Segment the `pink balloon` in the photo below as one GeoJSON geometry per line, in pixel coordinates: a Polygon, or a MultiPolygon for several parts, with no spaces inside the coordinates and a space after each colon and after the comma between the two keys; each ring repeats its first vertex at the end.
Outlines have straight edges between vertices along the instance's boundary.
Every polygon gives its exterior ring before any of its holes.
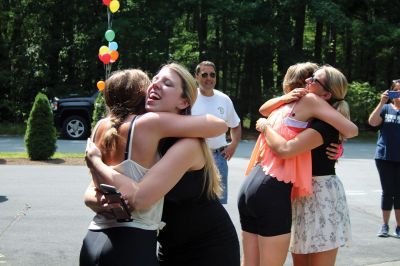
{"type": "Polygon", "coordinates": [[[110,2],[112,1],[110,0],[102,0],[104,5],[109,6],[110,2]]]}

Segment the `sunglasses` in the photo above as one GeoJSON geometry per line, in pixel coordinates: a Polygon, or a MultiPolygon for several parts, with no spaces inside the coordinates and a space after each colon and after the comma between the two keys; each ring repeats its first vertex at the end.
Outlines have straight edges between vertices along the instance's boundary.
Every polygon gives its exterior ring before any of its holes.
{"type": "Polygon", "coordinates": [[[330,92],[330,89],[327,87],[321,82],[316,78],[315,79],[314,75],[310,77],[312,83],[317,83],[323,87],[327,92],[330,92]]]}
{"type": "Polygon", "coordinates": [[[200,74],[202,78],[207,78],[209,75],[211,78],[215,78],[216,77],[216,73],[214,72],[209,73],[205,72],[204,72],[200,74]]]}
{"type": "Polygon", "coordinates": [[[395,83],[400,83],[400,79],[396,79],[391,82],[395,83]]]}

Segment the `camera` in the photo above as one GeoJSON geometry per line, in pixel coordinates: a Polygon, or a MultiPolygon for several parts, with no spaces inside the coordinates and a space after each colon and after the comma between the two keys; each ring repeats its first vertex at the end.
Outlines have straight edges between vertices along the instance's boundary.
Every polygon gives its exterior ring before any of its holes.
{"type": "Polygon", "coordinates": [[[388,95],[389,99],[391,99],[400,98],[400,91],[388,91],[388,95]]]}

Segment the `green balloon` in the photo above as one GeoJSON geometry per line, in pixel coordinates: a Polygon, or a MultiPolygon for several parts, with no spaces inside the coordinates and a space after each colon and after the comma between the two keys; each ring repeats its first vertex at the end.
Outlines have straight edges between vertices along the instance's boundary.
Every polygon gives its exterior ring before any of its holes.
{"type": "Polygon", "coordinates": [[[107,30],[105,33],[105,37],[107,41],[111,42],[115,37],[115,34],[113,30],[107,30]]]}

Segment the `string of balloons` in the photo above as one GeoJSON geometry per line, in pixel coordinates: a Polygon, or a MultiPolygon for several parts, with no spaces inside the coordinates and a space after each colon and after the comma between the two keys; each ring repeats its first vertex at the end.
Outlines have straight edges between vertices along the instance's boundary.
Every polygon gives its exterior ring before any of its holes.
{"type": "MultiPolygon", "coordinates": [[[[105,32],[104,36],[108,44],[106,45],[102,45],[99,49],[98,58],[103,64],[105,71],[105,80],[107,80],[111,72],[111,68],[112,64],[118,60],[119,56],[118,48],[118,44],[115,40],[115,33],[112,28],[112,15],[119,10],[120,4],[118,0],[102,0],[102,2],[107,8],[107,16],[108,26],[105,32]]],[[[97,87],[100,91],[104,90],[105,86],[105,81],[101,80],[97,82],[97,87]]]]}

